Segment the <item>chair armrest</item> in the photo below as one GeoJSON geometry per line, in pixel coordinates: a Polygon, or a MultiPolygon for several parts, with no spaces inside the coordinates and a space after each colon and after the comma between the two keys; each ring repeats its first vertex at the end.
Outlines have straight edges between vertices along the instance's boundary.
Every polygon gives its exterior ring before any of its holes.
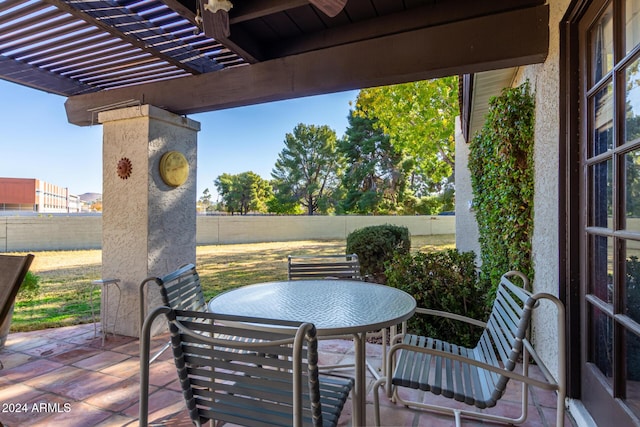
{"type": "MultiPolygon", "coordinates": [[[[474,325],[482,328],[486,328],[487,326],[486,322],[481,321],[469,317],[448,312],[417,307],[415,311],[416,314],[427,315],[438,317],[447,318],[458,321],[474,325]]],[[[393,341],[399,342],[399,338],[400,338],[406,334],[407,324],[407,320],[402,323],[402,331],[400,334],[396,334],[391,337],[391,343],[395,342],[393,341]]]]}
{"type": "Polygon", "coordinates": [[[139,324],[140,329],[142,329],[144,322],[146,318],[146,301],[145,288],[149,282],[153,282],[157,284],[159,279],[156,277],[148,277],[142,281],[139,286],[139,311],[140,315],[139,324]]]}
{"type": "Polygon", "coordinates": [[[481,321],[465,316],[453,313],[442,311],[423,308],[417,308],[415,312],[421,314],[432,315],[438,317],[450,318],[451,319],[467,323],[484,328],[487,326],[486,322],[481,321]]]}

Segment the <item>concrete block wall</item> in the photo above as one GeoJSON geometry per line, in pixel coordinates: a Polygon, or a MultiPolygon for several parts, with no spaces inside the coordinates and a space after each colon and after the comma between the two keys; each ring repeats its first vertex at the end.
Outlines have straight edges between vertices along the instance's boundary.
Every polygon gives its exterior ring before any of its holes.
{"type": "Polygon", "coordinates": [[[412,235],[455,234],[455,216],[449,216],[199,216],[197,220],[197,245],[204,245],[242,243],[274,241],[281,241],[346,239],[347,235],[357,229],[372,225],[393,224],[407,227],[412,235]]]}
{"type": "MultiPolygon", "coordinates": [[[[407,226],[412,236],[447,234],[455,234],[455,216],[250,216],[197,216],[197,245],[205,245],[278,241],[346,239],[347,235],[357,229],[372,225],[390,224],[407,226]]],[[[60,250],[98,249],[102,248],[102,216],[65,216],[37,217],[24,217],[0,217],[0,252],[10,252],[60,250]]]]}
{"type": "Polygon", "coordinates": [[[54,216],[50,217],[0,217],[0,252],[90,249],[100,249],[102,245],[102,218],[98,216],[54,216]]]}

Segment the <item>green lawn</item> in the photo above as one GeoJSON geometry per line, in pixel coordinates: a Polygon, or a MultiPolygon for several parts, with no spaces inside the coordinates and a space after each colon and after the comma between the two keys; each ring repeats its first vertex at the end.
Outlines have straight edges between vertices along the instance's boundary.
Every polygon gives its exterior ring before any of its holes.
{"type": "MultiPolygon", "coordinates": [[[[39,295],[32,301],[17,299],[11,328],[13,332],[57,327],[92,322],[90,301],[91,281],[101,278],[101,250],[87,250],[85,251],[56,251],[36,252],[31,271],[41,277],[39,295]]],[[[209,299],[224,290],[253,283],[275,280],[287,279],[287,254],[318,254],[345,253],[345,240],[337,241],[305,241],[203,246],[196,247],[196,262],[206,298],[209,299]]],[[[435,236],[412,236],[412,250],[426,251],[453,248],[455,244],[455,235],[439,235],[435,236]]],[[[99,312],[100,290],[96,289],[93,296],[96,307],[96,317],[99,312]]]]}

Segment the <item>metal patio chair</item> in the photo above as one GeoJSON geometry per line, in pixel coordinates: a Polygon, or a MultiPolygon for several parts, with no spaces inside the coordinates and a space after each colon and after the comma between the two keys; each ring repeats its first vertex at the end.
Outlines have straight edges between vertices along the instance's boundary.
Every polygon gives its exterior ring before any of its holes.
{"type": "Polygon", "coordinates": [[[485,328],[475,348],[467,348],[433,338],[401,333],[397,338],[402,341],[392,345],[387,361],[387,375],[374,384],[375,423],[380,426],[379,387],[385,386],[388,398],[405,405],[454,415],[456,426],[461,426],[461,417],[482,419],[511,424],[521,424],[527,419],[528,385],[557,392],[557,427],[564,425],[566,387],[565,382],[565,349],[564,306],[555,296],[545,293],[532,294],[512,283],[509,278],[515,276],[520,277],[527,288],[528,279],[519,272],[512,271],[502,276],[489,319],[484,322],[451,313],[418,308],[415,313],[451,318],[485,328]],[[528,340],[528,335],[533,311],[539,306],[540,301],[546,299],[555,304],[557,311],[558,345],[558,380],[554,379],[528,340]],[[445,406],[407,401],[400,398],[397,388],[404,387],[426,391],[481,409],[494,407],[502,396],[510,379],[522,383],[520,416],[511,418],[481,412],[471,409],[461,409],[459,405],[445,406]],[[528,376],[530,357],[535,361],[548,382],[528,376]],[[521,373],[514,370],[521,363],[521,373]]]}
{"type": "MultiPolygon", "coordinates": [[[[4,255],[0,255],[0,349],[4,347],[6,336],[5,332],[8,333],[9,322],[9,318],[12,314],[13,306],[16,296],[23,281],[26,276],[34,257],[31,253],[23,256],[4,255]]],[[[1,361],[0,363],[0,369],[3,368],[1,361]]]]}
{"type": "MultiPolygon", "coordinates": [[[[161,294],[163,306],[164,305],[176,310],[207,311],[207,306],[202,289],[199,275],[194,264],[187,264],[168,274],[162,277],[149,277],[142,281],[140,285],[140,325],[143,324],[145,317],[145,302],[144,289],[148,284],[153,283],[158,286],[161,294]]],[[[150,363],[154,361],[165,351],[169,348],[170,343],[167,343],[151,358],[150,363]]]]}
{"type": "MultiPolygon", "coordinates": [[[[341,280],[355,280],[362,281],[361,270],[358,255],[354,253],[350,254],[308,255],[289,255],[287,260],[288,262],[288,280],[292,281],[305,280],[332,279],[341,280]]],[[[387,330],[383,330],[368,333],[366,337],[381,339],[383,346],[383,372],[386,360],[387,346],[387,330]]],[[[352,363],[344,363],[346,364],[324,365],[320,368],[324,371],[336,369],[350,368],[356,366],[352,363]]],[[[371,364],[367,363],[367,368],[376,378],[380,378],[378,372],[371,364]]],[[[322,339],[350,339],[353,337],[347,336],[330,336],[322,339]]]]}
{"type": "Polygon", "coordinates": [[[316,332],[314,324],[199,312],[173,310],[168,307],[159,307],[150,313],[143,326],[141,344],[140,426],[147,426],[149,374],[148,363],[151,325],[158,316],[165,315],[168,321],[175,364],[189,415],[197,427],[211,421],[249,426],[277,425],[282,426],[335,426],[353,385],[351,378],[319,374],[316,332]]]}
{"type": "Polygon", "coordinates": [[[357,254],[348,254],[344,255],[288,255],[288,280],[299,280],[322,279],[326,278],[352,280],[362,280],[360,270],[359,258],[357,254]]]}
{"type": "Polygon", "coordinates": [[[33,253],[22,256],[4,255],[0,255],[0,325],[4,321],[10,312],[16,296],[34,258],[33,253]]]}

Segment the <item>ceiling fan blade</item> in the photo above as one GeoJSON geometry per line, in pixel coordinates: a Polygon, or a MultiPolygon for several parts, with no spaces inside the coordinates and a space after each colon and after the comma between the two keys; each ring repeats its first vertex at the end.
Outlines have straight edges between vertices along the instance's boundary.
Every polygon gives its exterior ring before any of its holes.
{"type": "Polygon", "coordinates": [[[334,17],[342,11],[346,4],[348,0],[309,0],[310,3],[316,7],[325,14],[330,17],[334,17]]]}

